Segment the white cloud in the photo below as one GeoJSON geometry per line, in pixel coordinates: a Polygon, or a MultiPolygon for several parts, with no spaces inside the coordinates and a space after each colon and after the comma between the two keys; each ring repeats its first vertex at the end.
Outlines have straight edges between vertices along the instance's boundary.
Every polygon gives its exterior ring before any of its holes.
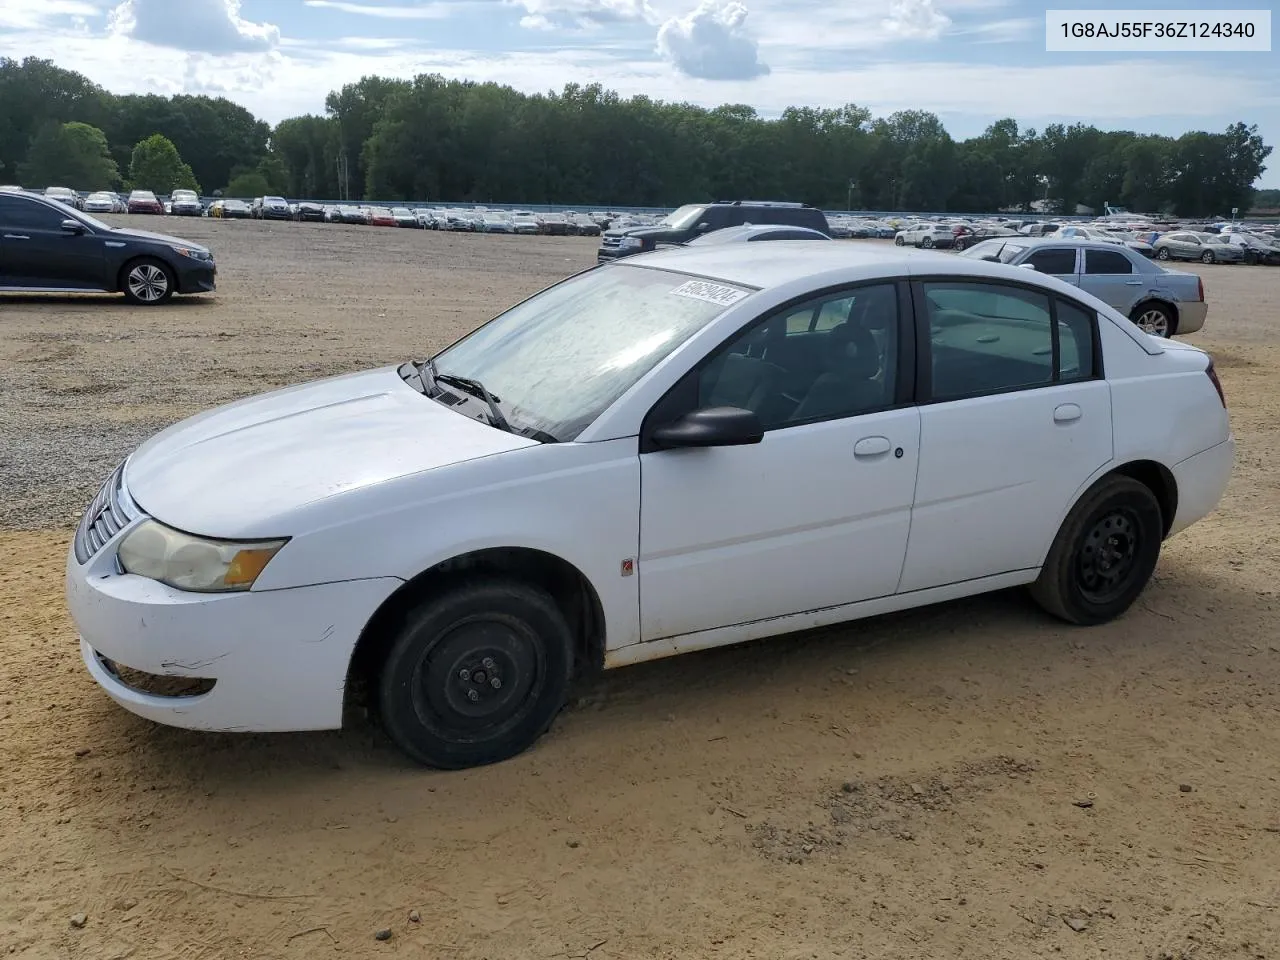
{"type": "Polygon", "coordinates": [[[387,6],[375,4],[351,2],[344,0],[304,0],[306,7],[330,9],[350,14],[386,19],[410,20],[421,19],[445,19],[451,14],[451,4],[442,2],[431,2],[415,5],[399,5],[387,6]]]}
{"type": "Polygon", "coordinates": [[[743,28],[749,11],[738,0],[703,0],[697,8],[684,16],[670,18],[660,28],[657,39],[658,51],[681,73],[691,77],[712,80],[747,80],[768,74],[771,69],[759,59],[759,43],[743,28]]]}
{"type": "Polygon", "coordinates": [[[587,29],[610,23],[657,23],[657,17],[647,0],[504,0],[505,4],[523,9],[526,13],[519,23],[526,28],[547,30],[556,29],[587,29]]]}
{"type": "Polygon", "coordinates": [[[0,0],[0,30],[33,30],[48,26],[60,18],[87,18],[100,14],[98,9],[90,3],[77,0],[0,0]]]}
{"type": "Polygon", "coordinates": [[[950,18],[936,9],[933,4],[933,0],[894,0],[890,5],[889,15],[882,23],[889,34],[903,39],[932,40],[940,36],[951,24],[950,18]]]}
{"type": "Polygon", "coordinates": [[[128,37],[157,46],[197,52],[222,53],[271,50],[280,43],[280,31],[276,26],[264,23],[253,23],[240,18],[240,0],[182,0],[181,4],[174,0],[124,0],[108,15],[109,32],[116,37],[128,37]]]}

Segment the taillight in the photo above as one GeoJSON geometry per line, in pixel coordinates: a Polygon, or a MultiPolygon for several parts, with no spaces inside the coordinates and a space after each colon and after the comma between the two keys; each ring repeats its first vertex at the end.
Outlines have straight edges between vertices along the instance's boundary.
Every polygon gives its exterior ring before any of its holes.
{"type": "Polygon", "coordinates": [[[1203,278],[1198,278],[1198,301],[1202,302],[1205,300],[1203,278]]]}
{"type": "Polygon", "coordinates": [[[1227,405],[1224,392],[1214,366],[1211,358],[1205,371],[1212,383],[1221,400],[1223,406],[1225,409],[1227,405]]]}

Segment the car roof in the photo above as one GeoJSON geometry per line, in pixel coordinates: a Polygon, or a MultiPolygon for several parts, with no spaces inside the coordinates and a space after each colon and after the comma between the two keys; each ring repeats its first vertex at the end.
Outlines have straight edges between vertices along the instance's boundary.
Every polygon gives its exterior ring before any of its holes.
{"type": "Polygon", "coordinates": [[[998,242],[1002,241],[1013,242],[1020,246],[1034,247],[1041,246],[1068,247],[1115,251],[1115,250],[1130,251],[1124,243],[1113,243],[1105,241],[1069,237],[1032,237],[1018,234],[1004,237],[994,237],[982,242],[998,242]]]}
{"type": "MultiPolygon", "coordinates": [[[[811,240],[777,240],[765,244],[731,243],[701,246],[680,246],[616,260],[618,266],[649,267],[714,279],[751,289],[764,290],[807,279],[814,281],[815,287],[827,282],[835,284],[887,276],[941,274],[1001,278],[1059,289],[1051,277],[1019,268],[939,251],[907,249],[887,245],[874,247],[840,243],[816,243],[811,240]]],[[[1103,249],[1112,248],[1107,244],[1090,244],[1103,249]]]]}

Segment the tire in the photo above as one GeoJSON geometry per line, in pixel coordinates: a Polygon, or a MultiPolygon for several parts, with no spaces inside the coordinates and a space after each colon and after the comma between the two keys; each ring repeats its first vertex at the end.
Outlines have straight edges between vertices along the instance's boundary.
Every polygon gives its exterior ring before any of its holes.
{"type": "Polygon", "coordinates": [[[925,236],[921,242],[921,246],[926,249],[931,249],[934,245],[934,239],[930,236],[925,236]]]}
{"type": "Polygon", "coordinates": [[[900,247],[904,246],[905,242],[902,236],[896,235],[894,239],[895,245],[900,247]]]}
{"type": "Polygon", "coordinates": [[[1144,303],[1135,308],[1131,315],[1131,319],[1147,333],[1164,338],[1175,336],[1177,323],[1175,317],[1170,309],[1162,304],[1154,303],[1144,303]]]}
{"type": "Polygon", "coordinates": [[[550,726],[566,700],[573,659],[573,633],[549,594],[513,580],[483,580],[463,584],[423,603],[407,614],[381,668],[379,683],[380,714],[388,734],[401,750],[418,762],[439,769],[460,769],[499,762],[527,750],[550,726]]]}
{"type": "Polygon", "coordinates": [[[1215,254],[1211,251],[1206,250],[1200,258],[1201,262],[1205,264],[1213,264],[1216,259],[1215,254]]]}
{"type": "Polygon", "coordinates": [[[120,287],[126,298],[132,304],[144,306],[156,306],[167,302],[176,292],[176,278],[172,269],[161,260],[149,257],[143,257],[130,262],[122,269],[120,287]]]}
{"type": "Polygon", "coordinates": [[[1167,261],[1171,259],[1171,256],[1168,247],[1162,247],[1156,253],[1157,259],[1167,261]]]}
{"type": "Polygon", "coordinates": [[[1082,625],[1098,625],[1124,614],[1145,588],[1157,564],[1164,530],[1161,508],[1152,491],[1139,481],[1122,475],[1104,477],[1084,495],[1068,515],[1056,537],[1038,579],[1030,587],[1031,595],[1044,610],[1067,622],[1082,625]]]}

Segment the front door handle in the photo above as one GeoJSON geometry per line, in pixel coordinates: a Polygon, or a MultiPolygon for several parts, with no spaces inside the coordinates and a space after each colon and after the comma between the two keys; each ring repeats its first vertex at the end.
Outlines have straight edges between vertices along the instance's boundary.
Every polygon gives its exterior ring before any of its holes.
{"type": "Polygon", "coordinates": [[[1053,417],[1056,423],[1068,423],[1076,421],[1080,419],[1082,415],[1082,411],[1079,405],[1072,403],[1066,403],[1055,408],[1053,417]]]}
{"type": "Polygon", "coordinates": [[[3,238],[10,240],[28,240],[31,238],[27,235],[4,234],[3,238]]]}
{"type": "Polygon", "coordinates": [[[854,453],[856,457],[867,458],[881,456],[888,453],[893,446],[887,437],[879,436],[862,438],[854,445],[854,453]]]}
{"type": "Polygon", "coordinates": [[[1125,285],[1135,286],[1139,286],[1143,284],[1143,280],[1137,280],[1125,281],[1125,285]]]}

